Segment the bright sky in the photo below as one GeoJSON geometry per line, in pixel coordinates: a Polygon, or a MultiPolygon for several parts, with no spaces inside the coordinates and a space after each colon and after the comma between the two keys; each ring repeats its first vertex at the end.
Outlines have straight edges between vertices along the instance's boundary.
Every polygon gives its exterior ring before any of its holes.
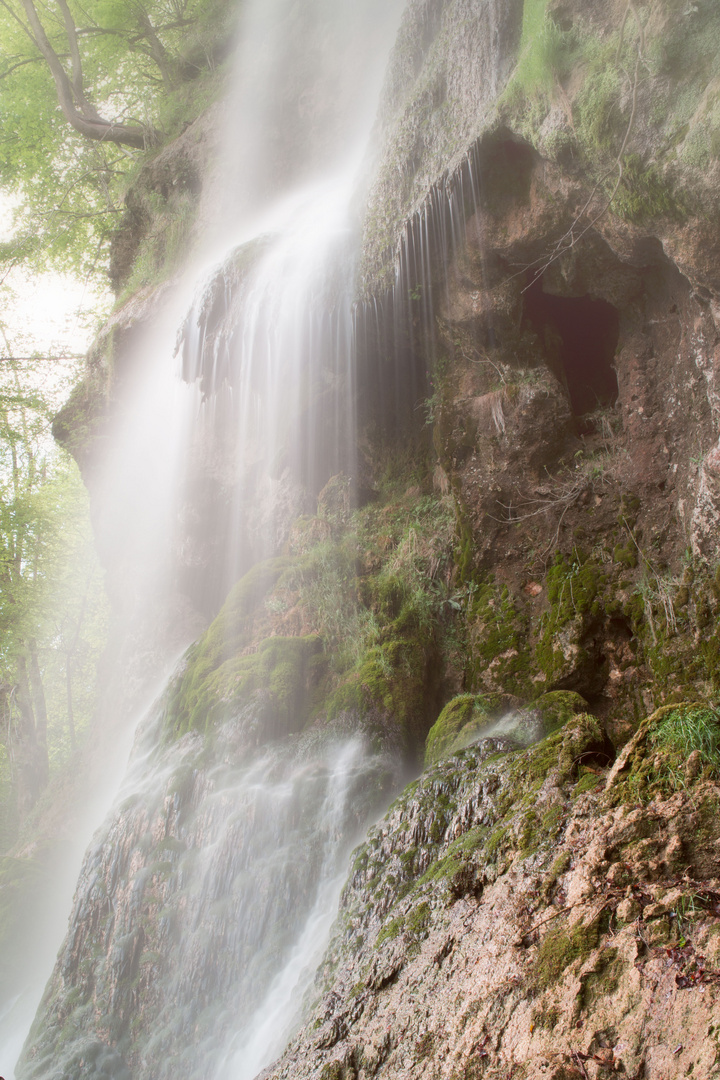
{"type": "MultiPolygon", "coordinates": [[[[107,308],[108,298],[71,276],[50,273],[29,275],[18,269],[12,269],[2,283],[4,287],[0,293],[0,325],[4,328],[10,348],[15,355],[32,355],[36,353],[49,355],[86,353],[96,330],[96,313],[107,308]]],[[[0,242],[11,239],[13,206],[4,196],[0,196],[0,242]]],[[[0,357],[7,353],[7,344],[0,335],[0,357]]]]}

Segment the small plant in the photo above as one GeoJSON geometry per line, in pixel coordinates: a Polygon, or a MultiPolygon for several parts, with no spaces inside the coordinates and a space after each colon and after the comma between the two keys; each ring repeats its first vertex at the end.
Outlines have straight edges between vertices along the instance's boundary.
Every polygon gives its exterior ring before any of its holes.
{"type": "Polygon", "coordinates": [[[715,775],[720,775],[720,714],[714,707],[705,705],[692,705],[678,707],[665,714],[651,733],[650,740],[653,747],[672,751],[684,759],[697,752],[703,764],[715,775]]]}

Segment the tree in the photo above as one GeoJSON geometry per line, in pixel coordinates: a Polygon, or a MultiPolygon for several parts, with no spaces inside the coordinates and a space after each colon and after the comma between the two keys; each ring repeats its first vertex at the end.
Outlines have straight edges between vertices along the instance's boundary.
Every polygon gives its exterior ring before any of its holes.
{"type": "Polygon", "coordinates": [[[91,273],[103,267],[109,239],[121,212],[123,196],[146,151],[197,114],[191,99],[203,96],[186,92],[193,80],[214,67],[217,53],[214,22],[226,23],[232,0],[93,0],[92,6],[73,0],[0,0],[0,140],[4,149],[0,164],[0,188],[22,196],[21,228],[15,241],[0,256],[91,273]]]}
{"type": "Polygon", "coordinates": [[[52,442],[49,428],[51,417],[66,390],[59,372],[54,378],[40,373],[44,361],[15,360],[0,358],[0,751],[0,838],[9,843],[18,824],[27,816],[47,783],[51,769],[76,748],[78,729],[87,727],[93,707],[97,665],[104,639],[105,605],[101,574],[93,551],[86,495],[74,464],[52,442]]]}
{"type": "MultiPolygon", "coordinates": [[[[145,148],[156,137],[150,128],[139,125],[131,125],[102,118],[86,95],[83,63],[76,24],[66,0],[55,0],[61,14],[71,65],[71,76],[67,73],[59,54],[53,46],[39,17],[33,0],[21,0],[27,21],[21,25],[47,64],[55,84],[59,104],[65,118],[80,134],[99,141],[116,143],[139,149],[145,148]]],[[[139,25],[146,27],[146,32],[158,42],[148,15],[139,5],[131,3],[127,6],[131,11],[137,8],[142,12],[142,17],[138,18],[139,25]]],[[[11,6],[3,1],[3,6],[12,12],[11,6]]]]}

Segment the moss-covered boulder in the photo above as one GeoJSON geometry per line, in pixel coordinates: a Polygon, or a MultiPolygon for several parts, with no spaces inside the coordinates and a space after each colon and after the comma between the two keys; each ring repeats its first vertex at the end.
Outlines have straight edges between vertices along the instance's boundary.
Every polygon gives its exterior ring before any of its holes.
{"type": "Polygon", "coordinates": [[[533,709],[538,715],[545,729],[545,734],[549,734],[563,726],[576,714],[588,711],[588,702],[578,693],[571,691],[554,691],[543,695],[533,703],[533,709]]]}
{"type": "Polygon", "coordinates": [[[656,798],[667,797],[681,790],[685,791],[700,783],[720,781],[720,714],[714,706],[701,702],[687,702],[663,706],[643,721],[635,735],[624,747],[608,777],[607,792],[611,803],[634,802],[646,804],[656,798]]]}
{"type": "Polygon", "coordinates": [[[220,612],[206,633],[188,652],[185,668],[169,692],[166,725],[176,736],[191,730],[208,732],[217,721],[253,705],[254,727],[265,730],[264,737],[271,738],[302,729],[310,715],[313,689],[317,683],[322,660],[322,640],[315,634],[288,636],[278,634],[265,604],[267,597],[294,565],[292,559],[284,557],[258,564],[234,586],[220,612]]]}
{"type": "Polygon", "coordinates": [[[468,745],[478,737],[482,730],[507,711],[507,700],[498,695],[466,694],[457,695],[444,708],[428,734],[425,745],[425,765],[432,765],[446,756],[468,745]]]}

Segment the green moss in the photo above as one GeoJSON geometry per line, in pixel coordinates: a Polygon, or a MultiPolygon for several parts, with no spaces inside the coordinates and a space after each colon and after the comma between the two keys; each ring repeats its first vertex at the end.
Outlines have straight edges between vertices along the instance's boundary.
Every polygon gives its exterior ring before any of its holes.
{"type": "Polygon", "coordinates": [[[541,782],[552,772],[556,772],[560,784],[575,780],[583,756],[595,752],[604,752],[606,737],[600,721],[587,713],[576,716],[561,729],[523,752],[513,756],[510,766],[510,774],[516,784],[526,786],[529,781],[541,782]]]}
{"type": "Polygon", "coordinates": [[[553,691],[543,695],[533,703],[533,707],[540,715],[546,736],[562,727],[574,716],[587,711],[588,703],[581,695],[571,691],[553,691]]]}
{"type": "Polygon", "coordinates": [[[524,0],[521,41],[517,64],[510,87],[506,94],[510,99],[521,90],[526,96],[542,92],[552,92],[558,80],[562,80],[571,67],[576,49],[575,35],[562,31],[547,13],[547,0],[524,0]]]}
{"type": "Polygon", "coordinates": [[[497,583],[491,578],[475,588],[470,615],[472,652],[467,671],[470,685],[484,684],[491,678],[491,684],[504,692],[526,698],[530,696],[532,687],[528,640],[529,626],[528,617],[518,604],[507,585],[497,583]]]}
{"type": "Polygon", "coordinates": [[[555,1028],[561,1019],[562,1014],[557,1007],[552,1006],[546,1009],[538,1009],[534,1011],[532,1015],[533,1025],[536,1027],[548,1030],[552,1032],[555,1028]]]}
{"type": "Polygon", "coordinates": [[[435,1044],[435,1035],[431,1032],[426,1032],[415,1042],[415,1054],[416,1060],[422,1060],[431,1057],[435,1044]]]}
{"type": "Polygon", "coordinates": [[[612,947],[607,947],[602,949],[591,971],[584,973],[581,978],[581,986],[579,1000],[582,1008],[591,1008],[599,998],[614,994],[618,987],[622,973],[623,965],[617,949],[612,947]]]}
{"type": "Polygon", "coordinates": [[[484,695],[462,694],[452,699],[444,708],[428,734],[425,746],[425,766],[433,764],[445,756],[467,745],[480,730],[492,719],[500,715],[503,710],[502,699],[496,695],[484,695]]]}
{"type": "Polygon", "coordinates": [[[602,45],[594,41],[586,50],[586,55],[590,58],[589,69],[576,100],[574,112],[579,141],[590,156],[610,154],[617,150],[621,138],[627,126],[627,118],[620,109],[621,92],[623,88],[623,78],[616,65],[613,44],[602,45]]]}
{"type": "Polygon", "coordinates": [[[294,567],[293,560],[287,557],[279,557],[257,564],[232,588],[219,614],[202,640],[202,653],[214,665],[232,655],[247,644],[251,636],[254,616],[262,601],[285,573],[294,567]]]}
{"type": "Polygon", "coordinates": [[[716,567],[699,560],[686,561],[682,577],[668,572],[658,573],[643,555],[644,565],[643,575],[632,594],[623,605],[623,612],[631,620],[633,632],[638,646],[638,658],[646,663],[650,669],[655,699],[659,702],[685,701],[700,696],[714,696],[720,693],[720,606],[717,599],[716,567]]]}
{"type": "Polygon", "coordinates": [[[636,548],[634,544],[630,542],[625,545],[618,544],[613,548],[613,558],[614,562],[629,568],[633,568],[637,566],[638,561],[636,548]]]}
{"type": "Polygon", "coordinates": [[[319,637],[312,635],[298,638],[273,637],[261,642],[253,653],[234,656],[214,667],[211,654],[203,650],[204,640],[197,651],[190,656],[188,667],[172,689],[168,709],[168,724],[176,736],[192,729],[208,733],[215,723],[253,703],[257,721],[268,738],[302,729],[311,714],[322,644],[319,637]]]}
{"type": "Polygon", "coordinates": [[[345,1072],[341,1063],[337,1061],[324,1064],[320,1073],[320,1080],[345,1080],[345,1072]]]}
{"type": "Polygon", "coordinates": [[[579,798],[582,794],[595,788],[602,782],[602,777],[591,771],[581,769],[578,781],[573,791],[573,799],[579,798]]]}
{"type": "Polygon", "coordinates": [[[569,559],[559,552],[547,576],[547,594],[550,607],[542,617],[539,628],[539,636],[535,649],[535,661],[539,670],[550,683],[564,671],[567,662],[565,653],[560,643],[560,636],[563,631],[570,631],[573,641],[580,636],[583,626],[589,618],[598,614],[601,608],[600,593],[606,582],[606,576],[601,568],[576,548],[569,559]]]}
{"type": "Polygon", "coordinates": [[[563,807],[557,804],[552,806],[543,813],[540,820],[544,831],[551,835],[556,834],[565,816],[565,811],[563,807]]]}
{"type": "Polygon", "coordinates": [[[489,850],[488,829],[483,827],[473,829],[449,844],[443,856],[432,863],[417,883],[418,890],[429,884],[443,885],[452,900],[469,892],[475,879],[477,870],[489,850]]]}
{"type": "Polygon", "coordinates": [[[405,933],[409,938],[416,939],[424,933],[430,920],[430,908],[428,902],[424,901],[414,907],[408,914],[405,926],[405,933]]]}
{"type": "Polygon", "coordinates": [[[720,778],[720,724],[714,708],[702,703],[690,702],[663,706],[644,721],[636,735],[633,751],[627,761],[624,769],[607,795],[612,805],[624,802],[647,804],[655,797],[666,797],[675,791],[691,788],[699,781],[720,778]],[[692,775],[687,772],[688,757],[695,751],[698,755],[698,766],[692,775]]]}
{"type": "Polygon", "coordinates": [[[674,707],[664,713],[649,735],[650,745],[684,761],[693,753],[697,753],[702,764],[713,778],[717,778],[720,774],[720,714],[713,708],[703,705],[688,704],[674,707]]]}
{"type": "MultiPolygon", "coordinates": [[[[612,207],[614,212],[625,219],[641,225],[659,219],[667,219],[680,222],[687,218],[687,210],[678,194],[677,185],[665,178],[656,165],[646,164],[638,154],[628,154],[623,160],[623,173],[619,186],[611,185],[614,192],[612,207]]],[[[636,561],[627,565],[636,565],[636,561]]]]}
{"type": "Polygon", "coordinates": [[[552,865],[550,872],[554,879],[556,879],[568,870],[572,862],[572,858],[569,852],[565,851],[558,856],[552,865]]]}
{"type": "Polygon", "coordinates": [[[582,965],[598,945],[600,936],[600,922],[598,918],[588,925],[579,922],[569,929],[564,918],[561,925],[554,925],[547,932],[539,947],[530,977],[530,985],[535,993],[539,993],[557,984],[568,967],[574,964],[582,965]]]}
{"type": "Polygon", "coordinates": [[[387,922],[379,932],[376,939],[375,946],[379,947],[387,941],[391,941],[396,939],[400,935],[404,928],[405,922],[404,918],[400,917],[395,917],[387,922]]]}

